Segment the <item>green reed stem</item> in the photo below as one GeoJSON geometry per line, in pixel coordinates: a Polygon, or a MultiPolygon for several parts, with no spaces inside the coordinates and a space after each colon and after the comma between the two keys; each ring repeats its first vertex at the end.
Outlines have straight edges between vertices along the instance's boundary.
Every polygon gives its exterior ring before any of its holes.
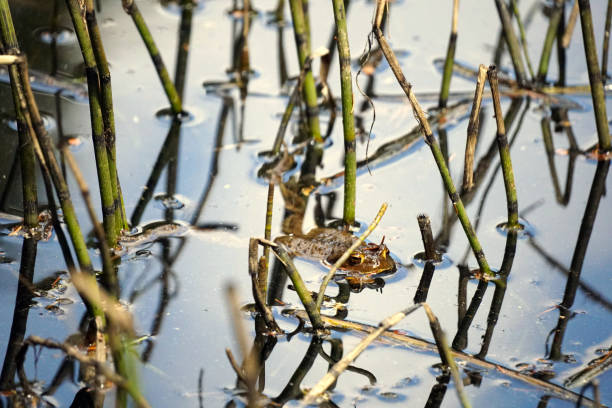
{"type": "Polygon", "coordinates": [[[516,189],[513,170],[505,128],[501,106],[496,66],[490,66],[487,72],[487,74],[493,98],[493,102],[497,127],[497,140],[506,194],[508,218],[507,229],[513,229],[519,228],[518,215],[518,205],[516,189]]]}
{"type": "Polygon", "coordinates": [[[556,0],[553,11],[551,15],[541,55],[538,69],[537,80],[541,84],[545,82],[554,41],[556,37],[558,28],[563,12],[563,0],[556,0]]]}
{"type": "Polygon", "coordinates": [[[602,65],[601,67],[602,79],[604,83],[608,80],[608,57],[610,38],[610,32],[612,20],[612,0],[608,0],[604,32],[603,44],[602,57],[602,65]]]}
{"type": "Polygon", "coordinates": [[[441,109],[446,107],[449,94],[451,80],[453,71],[454,59],[456,49],[457,39],[458,10],[459,6],[459,0],[453,0],[452,24],[451,28],[451,32],[448,44],[447,52],[444,65],[442,81],[438,107],[441,109]]]}
{"type": "Polygon", "coordinates": [[[107,242],[103,228],[98,219],[95,213],[93,204],[91,200],[91,194],[86,182],[70,150],[64,145],[61,149],[64,156],[73,174],[81,192],[82,198],[86,205],[87,212],[93,225],[94,232],[99,243],[101,256],[102,256],[103,274],[104,281],[108,288],[110,293],[116,296],[118,292],[117,278],[115,272],[111,256],[110,249],[107,242]]]}
{"type": "Polygon", "coordinates": [[[38,224],[37,186],[36,184],[35,159],[31,133],[26,121],[25,114],[19,103],[19,94],[24,94],[21,86],[17,67],[13,65],[9,67],[9,74],[15,110],[19,141],[19,153],[21,168],[22,194],[24,217],[24,225],[28,228],[35,228],[38,224]]]}
{"type": "Polygon", "coordinates": [[[512,12],[517,22],[518,28],[519,26],[520,41],[525,59],[530,75],[532,79],[535,77],[528,51],[526,35],[525,29],[520,14],[517,2],[516,0],[511,0],[510,4],[512,8],[512,12]]]}
{"type": "MultiPolygon", "coordinates": [[[[311,51],[309,46],[310,42],[306,25],[302,0],[289,0],[292,16],[294,33],[300,68],[302,68],[311,51]]],[[[313,75],[311,70],[307,70],[304,81],[303,94],[307,109],[307,115],[309,128],[312,139],[318,143],[322,142],[318,113],[317,94],[313,75]]]]}
{"type": "Polygon", "coordinates": [[[355,221],[356,187],[356,152],[355,129],[353,111],[353,98],[351,64],[346,18],[346,14],[343,0],[332,0],[337,34],[337,44],[339,57],[343,122],[345,155],[344,164],[345,169],[344,188],[344,196],[343,219],[345,226],[352,226],[355,221]]]}
{"type": "Polygon", "coordinates": [[[291,280],[296,291],[308,315],[312,325],[315,330],[320,330],[324,329],[324,325],[317,307],[310,293],[295,266],[288,252],[281,244],[272,248],[272,249],[279,260],[283,263],[285,271],[291,280]]]}
{"type": "Polygon", "coordinates": [[[117,236],[115,220],[115,202],[109,168],[106,142],[104,138],[104,126],[100,101],[99,76],[92,45],[84,22],[81,15],[81,8],[78,0],[66,0],[85,64],[85,69],[88,86],[89,103],[92,134],[102,206],[103,222],[107,240],[110,247],[115,247],[117,240],[117,236]]]}
{"type": "Polygon", "coordinates": [[[178,116],[182,111],[182,103],[175,87],[171,80],[162,58],[158,49],[142,15],[139,10],[134,0],[122,0],[123,7],[126,13],[130,15],[149,53],[170,104],[173,114],[178,116]]]}
{"type": "Polygon", "coordinates": [[[400,67],[397,59],[390,47],[380,28],[380,21],[381,23],[386,0],[377,0],[377,5],[375,23],[373,27],[373,31],[376,37],[380,47],[392,70],[400,86],[408,98],[410,102],[417,119],[421,125],[424,133],[424,137],[431,150],[450,199],[467,237],[482,274],[487,277],[492,277],[494,276],[487,261],[479,241],[473,228],[461,199],[457,192],[439,145],[432,132],[428,121],[412,90],[412,86],[406,79],[400,67]]]}
{"type": "Polygon", "coordinates": [[[111,76],[109,67],[94,9],[93,0],[86,0],[86,21],[96,63],[99,70],[99,79],[101,91],[101,106],[104,129],[104,138],[106,143],[109,172],[113,196],[113,202],[115,209],[115,230],[118,235],[124,229],[129,229],[121,192],[119,186],[116,159],[116,139],[115,124],[112,94],[111,76]]]}
{"type": "MultiPolygon", "coordinates": [[[[23,92],[19,93],[20,106],[26,120],[28,129],[33,130],[31,144],[37,146],[44,158],[41,162],[41,167],[47,167],[50,171],[62,207],[64,220],[66,224],[81,268],[81,273],[72,268],[68,268],[72,278],[73,277],[84,272],[91,276],[94,272],[70,197],[67,186],[54,154],[51,139],[47,133],[40,115],[30,84],[27,62],[25,56],[18,67],[23,92]]],[[[91,302],[85,294],[78,290],[88,311],[100,324],[104,324],[105,318],[103,309],[95,302],[91,302]]]]}
{"type": "Polygon", "coordinates": [[[186,79],[186,75],[192,27],[194,0],[181,0],[181,18],[179,32],[179,45],[175,69],[175,77],[174,82],[175,88],[181,100],[184,100],[184,90],[186,79]]]}
{"type": "MultiPolygon", "coordinates": [[[[22,192],[24,219],[24,224],[26,228],[35,228],[38,224],[37,192],[35,166],[35,159],[31,133],[26,120],[25,113],[20,103],[20,99],[24,99],[20,77],[17,65],[13,64],[8,67],[15,113],[19,142],[19,153],[21,169],[22,192]]],[[[0,0],[0,28],[2,36],[2,42],[4,46],[4,53],[17,56],[20,54],[19,46],[13,24],[9,6],[7,0],[0,0]]]]}
{"type": "Polygon", "coordinates": [[[602,77],[599,69],[590,5],[589,0],[578,0],[580,10],[580,14],[583,38],[592,97],[599,142],[599,147],[600,151],[605,152],[612,150],[606,108],[602,77]]]}
{"type": "Polygon", "coordinates": [[[302,2],[302,7],[304,18],[305,38],[306,38],[308,50],[311,51],[311,27],[309,15],[309,0],[300,0],[301,4],[302,2]]]}
{"type": "Polygon", "coordinates": [[[519,44],[512,25],[511,17],[506,4],[504,0],[495,0],[495,2],[500,20],[502,25],[504,36],[512,61],[518,83],[523,87],[527,81],[519,44]]]}
{"type": "Polygon", "coordinates": [[[77,258],[79,264],[82,271],[93,273],[93,269],[84,239],[75,212],[67,185],[53,151],[53,143],[45,128],[39,112],[38,107],[34,98],[29,79],[27,64],[25,61],[20,66],[20,72],[28,108],[37,139],[49,169],[62,209],[64,221],[66,224],[77,258]]]}

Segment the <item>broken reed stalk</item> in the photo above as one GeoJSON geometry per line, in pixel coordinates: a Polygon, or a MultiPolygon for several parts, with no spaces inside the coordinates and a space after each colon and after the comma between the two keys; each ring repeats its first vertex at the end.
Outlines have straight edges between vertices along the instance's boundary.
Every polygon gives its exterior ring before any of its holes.
{"type": "Polygon", "coordinates": [[[337,270],[350,256],[364,241],[378,225],[388,207],[388,203],[383,203],[373,221],[364,232],[342,255],[334,264],[321,283],[316,302],[316,310],[320,312],[321,305],[323,301],[326,288],[329,282],[332,278],[337,270]]]}
{"type": "Polygon", "coordinates": [[[131,16],[134,23],[142,39],[146,46],[171,107],[172,113],[178,116],[182,111],[182,103],[178,93],[169,75],[165,65],[151,33],[148,28],[145,21],[134,0],[122,0],[123,9],[127,14],[131,16]]]}
{"type": "Polygon", "coordinates": [[[81,8],[79,0],[66,0],[69,11],[84,61],[88,87],[89,105],[93,141],[102,209],[104,227],[107,241],[110,247],[115,247],[117,240],[115,202],[109,169],[107,147],[104,137],[104,126],[102,116],[99,82],[99,75],[91,41],[81,14],[81,8]]]}
{"type": "Polygon", "coordinates": [[[289,254],[283,245],[276,245],[271,248],[281,263],[283,263],[285,271],[291,280],[296,291],[308,315],[314,330],[318,331],[325,329],[318,309],[310,293],[298,272],[289,254]]]}
{"type": "Polygon", "coordinates": [[[449,94],[451,78],[452,78],[453,69],[457,40],[458,11],[459,5],[459,0],[453,0],[452,20],[451,31],[443,70],[443,74],[438,106],[441,109],[446,107],[449,94]]]}
{"type": "Polygon", "coordinates": [[[602,78],[598,63],[590,5],[589,0],[577,0],[579,4],[582,32],[588,72],[594,111],[599,141],[599,151],[605,153],[612,150],[609,128],[606,110],[605,97],[602,78]]]}
{"type": "Polygon", "coordinates": [[[490,277],[494,276],[486,259],[480,243],[472,226],[464,206],[459,195],[456,190],[449,171],[439,145],[433,134],[428,121],[412,90],[412,86],[406,79],[399,65],[398,61],[390,47],[380,28],[385,5],[387,0],[377,0],[377,5],[375,21],[373,28],[372,27],[380,47],[394,74],[398,82],[411,104],[414,113],[424,132],[425,141],[431,150],[448,194],[457,215],[461,223],[483,276],[490,277]]]}
{"type": "MultiPolygon", "coordinates": [[[[8,68],[12,93],[19,144],[19,155],[21,168],[22,192],[24,219],[24,223],[27,228],[35,228],[38,224],[38,214],[34,147],[33,149],[32,136],[26,120],[26,114],[20,101],[24,99],[23,90],[17,65],[13,62],[8,68]]],[[[7,0],[0,0],[0,27],[2,38],[3,51],[19,60],[20,50],[7,0]]]]}
{"type": "Polygon", "coordinates": [[[500,20],[502,25],[504,38],[508,48],[515,72],[516,78],[519,84],[523,87],[527,82],[526,75],[521,54],[519,43],[513,28],[510,14],[505,1],[503,0],[495,0],[495,2],[500,20]]]}
{"type": "MultiPolygon", "coordinates": [[[[311,54],[309,37],[307,32],[304,12],[302,0],[289,0],[293,23],[294,34],[300,67],[302,69],[308,56],[311,54]]],[[[303,95],[305,102],[309,129],[312,139],[317,143],[322,143],[323,141],[321,134],[318,113],[317,94],[312,70],[308,69],[304,79],[303,95]]]]}
{"type": "Polygon", "coordinates": [[[531,60],[529,56],[527,42],[525,29],[520,14],[517,2],[517,0],[510,0],[510,6],[512,7],[512,11],[516,19],[519,30],[520,37],[520,41],[525,59],[530,75],[533,80],[534,77],[534,72],[532,67],[531,60]]]}
{"type": "Polygon", "coordinates": [[[486,67],[480,63],[478,74],[477,81],[467,132],[464,166],[463,181],[462,187],[464,191],[468,191],[472,189],[473,185],[473,170],[475,150],[478,137],[480,113],[486,74],[486,67]]]}
{"type": "Polygon", "coordinates": [[[540,58],[536,81],[540,84],[545,83],[554,41],[556,37],[557,31],[561,18],[563,15],[563,6],[564,8],[563,0],[555,0],[553,10],[549,21],[549,25],[546,34],[540,58]]]}
{"type": "Polygon", "coordinates": [[[506,194],[508,216],[507,229],[515,229],[520,227],[518,220],[518,207],[516,189],[511,159],[510,154],[501,107],[496,67],[493,65],[488,68],[487,74],[493,98],[493,102],[497,127],[497,140],[504,182],[506,194]]]}
{"type": "Polygon", "coordinates": [[[417,219],[421,235],[425,253],[425,259],[428,261],[432,261],[437,262],[441,261],[441,257],[435,247],[435,243],[432,232],[430,218],[425,214],[418,214],[417,219]]]}
{"type": "Polygon", "coordinates": [[[63,144],[61,150],[76,180],[78,185],[89,216],[93,226],[95,234],[100,246],[100,250],[102,258],[104,280],[110,293],[114,295],[118,293],[117,281],[111,256],[111,252],[105,237],[104,231],[95,213],[93,204],[91,198],[90,191],[84,178],[70,150],[63,144]]]}
{"type": "Polygon", "coordinates": [[[332,0],[336,27],[337,44],[339,57],[341,90],[345,154],[344,161],[344,169],[345,173],[344,184],[344,195],[343,220],[345,227],[349,227],[353,225],[355,221],[356,187],[356,152],[355,129],[353,110],[353,100],[351,62],[346,17],[346,12],[344,6],[344,0],[332,0]]]}
{"type": "Polygon", "coordinates": [[[116,159],[116,139],[115,124],[112,94],[111,74],[108,63],[94,9],[93,0],[86,0],[86,19],[89,36],[92,46],[94,56],[98,70],[101,102],[102,117],[104,129],[104,137],[106,144],[108,165],[115,209],[115,225],[116,233],[120,234],[123,229],[129,229],[119,184],[116,159]]]}
{"type": "Polygon", "coordinates": [[[604,32],[601,68],[602,80],[605,85],[608,78],[608,55],[610,39],[610,32],[612,20],[612,0],[608,0],[604,32]]]}
{"type": "Polygon", "coordinates": [[[458,395],[463,407],[469,407],[471,406],[463,390],[463,385],[458,370],[438,321],[427,304],[420,303],[407,308],[386,318],[378,324],[377,328],[372,330],[358,345],[333,366],[305,396],[302,401],[301,406],[306,406],[315,403],[316,399],[330,387],[347,368],[369,345],[390,328],[398,323],[407,316],[423,306],[430,321],[430,326],[438,347],[438,352],[442,360],[443,364],[448,365],[451,371],[458,395]]]}
{"type": "Polygon", "coordinates": [[[579,9],[578,0],[575,0],[566,26],[565,31],[562,38],[562,48],[568,48],[575,26],[579,13],[579,9]]]}
{"type": "MultiPolygon", "coordinates": [[[[129,382],[124,378],[110,369],[108,365],[95,359],[82,354],[76,347],[66,343],[60,343],[49,339],[45,339],[37,336],[30,336],[24,341],[18,357],[21,364],[25,359],[26,352],[29,346],[40,346],[63,351],[69,357],[77,361],[84,366],[92,366],[105,377],[110,381],[129,392],[130,392],[129,382]]],[[[131,394],[138,407],[145,408],[151,407],[141,394],[131,394]]],[[[23,382],[27,378],[19,378],[23,382]]]]}

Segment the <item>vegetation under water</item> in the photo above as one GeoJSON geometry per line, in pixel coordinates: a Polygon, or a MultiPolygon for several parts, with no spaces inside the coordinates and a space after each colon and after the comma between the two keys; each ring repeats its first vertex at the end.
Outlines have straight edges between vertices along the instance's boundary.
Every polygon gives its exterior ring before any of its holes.
{"type": "Polygon", "coordinates": [[[414,406],[609,406],[612,402],[612,314],[609,238],[609,160],[607,36],[612,8],[588,1],[462,3],[447,1],[426,2],[265,0],[201,1],[0,0],[2,46],[0,160],[0,290],[7,302],[0,308],[1,406],[127,406],[129,398],[138,406],[276,406],[315,403],[324,406],[384,406],[396,403],[414,406]]]}

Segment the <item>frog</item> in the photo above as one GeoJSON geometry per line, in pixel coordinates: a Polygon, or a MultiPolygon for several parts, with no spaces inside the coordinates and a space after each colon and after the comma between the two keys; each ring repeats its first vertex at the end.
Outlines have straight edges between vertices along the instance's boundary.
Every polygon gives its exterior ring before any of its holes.
{"type": "MultiPolygon", "coordinates": [[[[306,234],[295,234],[280,236],[275,239],[276,244],[282,244],[287,247],[289,253],[294,256],[322,261],[327,266],[333,265],[351,245],[359,239],[348,231],[324,227],[318,227],[311,230],[306,234]]],[[[383,239],[380,244],[363,242],[338,269],[345,272],[347,279],[362,281],[366,277],[371,277],[390,274],[396,272],[396,265],[383,239]]]]}
{"type": "Polygon", "coordinates": [[[135,232],[131,233],[123,233],[118,239],[121,250],[117,253],[122,254],[128,249],[137,248],[154,242],[162,238],[179,237],[185,234],[189,230],[188,226],[180,222],[154,221],[135,229],[135,232]]]}

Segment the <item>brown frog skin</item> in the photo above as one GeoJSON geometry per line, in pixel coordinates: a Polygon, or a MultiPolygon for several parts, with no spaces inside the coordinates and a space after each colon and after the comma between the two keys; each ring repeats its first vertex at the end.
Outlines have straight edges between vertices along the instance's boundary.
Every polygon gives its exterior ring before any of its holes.
{"type": "MultiPolygon", "coordinates": [[[[345,231],[328,228],[314,228],[305,235],[291,235],[276,237],[275,242],[286,246],[289,252],[294,256],[325,261],[327,265],[333,265],[352,244],[359,239],[352,234],[345,231]]],[[[389,254],[388,248],[381,241],[381,244],[369,243],[362,243],[340,267],[339,269],[348,273],[358,275],[375,275],[385,273],[393,273],[396,269],[395,263],[389,254]]]]}

